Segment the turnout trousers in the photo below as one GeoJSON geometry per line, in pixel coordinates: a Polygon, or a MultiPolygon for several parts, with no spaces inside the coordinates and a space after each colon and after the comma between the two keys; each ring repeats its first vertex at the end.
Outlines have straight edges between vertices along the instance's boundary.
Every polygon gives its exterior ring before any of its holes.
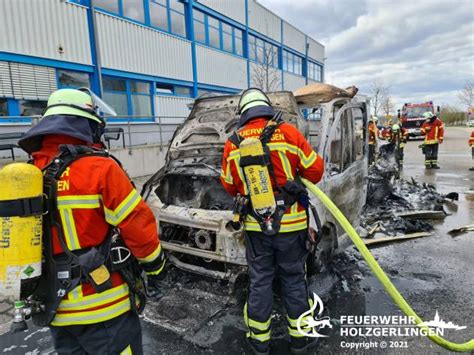
{"type": "Polygon", "coordinates": [[[376,148],[375,144],[370,144],[368,145],[369,149],[368,153],[369,153],[368,157],[369,161],[369,165],[373,163],[375,160],[376,148]]]}
{"type": "Polygon", "coordinates": [[[280,278],[282,298],[287,314],[288,328],[290,336],[297,338],[303,337],[297,330],[296,322],[302,313],[308,311],[310,307],[305,275],[305,264],[308,253],[306,248],[307,230],[288,233],[280,233],[275,236],[267,236],[260,232],[246,232],[246,256],[249,268],[250,282],[248,299],[244,309],[244,319],[248,329],[247,336],[255,347],[263,351],[267,349],[271,336],[271,317],[273,302],[273,281],[275,277],[280,278]]]}
{"type": "Polygon", "coordinates": [[[440,144],[437,143],[433,144],[426,144],[424,148],[425,158],[425,166],[428,167],[437,166],[438,164],[438,151],[439,145],[440,144]]]}
{"type": "Polygon", "coordinates": [[[58,355],[75,354],[81,355],[92,354],[118,354],[122,355],[137,354],[143,354],[141,328],[139,318],[136,313],[130,311],[112,319],[99,323],[83,325],[57,326],[50,326],[51,333],[53,338],[55,349],[58,355]]]}

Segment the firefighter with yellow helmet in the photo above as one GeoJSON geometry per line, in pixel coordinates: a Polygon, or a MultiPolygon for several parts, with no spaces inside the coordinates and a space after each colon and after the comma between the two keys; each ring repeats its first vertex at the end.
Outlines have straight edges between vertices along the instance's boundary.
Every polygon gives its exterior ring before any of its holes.
{"type": "Polygon", "coordinates": [[[281,280],[283,300],[288,316],[288,328],[291,339],[291,347],[294,352],[302,351],[314,342],[297,331],[297,319],[310,308],[305,278],[305,261],[308,254],[306,247],[308,232],[308,218],[306,210],[308,206],[308,197],[305,190],[298,182],[298,177],[303,177],[316,184],[321,178],[323,173],[323,159],[314,152],[302,134],[296,127],[282,121],[280,112],[275,111],[268,97],[259,89],[251,88],[242,93],[239,105],[240,120],[238,129],[226,143],[222,160],[221,182],[228,193],[235,197],[236,222],[241,221],[245,227],[246,249],[246,256],[249,267],[250,281],[249,294],[244,310],[244,317],[248,330],[247,337],[254,352],[261,354],[268,354],[271,335],[271,319],[273,295],[272,284],[276,276],[281,280]]]}
{"type": "MultiPolygon", "coordinates": [[[[50,96],[46,110],[41,121],[29,130],[19,142],[20,147],[33,157],[31,168],[43,174],[42,191],[38,190],[34,195],[44,194],[45,198],[41,211],[43,218],[43,270],[38,283],[28,300],[31,305],[33,321],[38,325],[50,327],[57,354],[84,353],[142,353],[141,329],[138,314],[144,307],[146,299],[142,270],[146,273],[150,286],[164,269],[164,255],[158,238],[156,221],[152,212],[142,199],[119,163],[102,148],[101,138],[106,124],[102,114],[113,114],[113,110],[87,88],[58,90],[50,96]]],[[[37,215],[36,207],[32,201],[29,213],[37,215]]]]}

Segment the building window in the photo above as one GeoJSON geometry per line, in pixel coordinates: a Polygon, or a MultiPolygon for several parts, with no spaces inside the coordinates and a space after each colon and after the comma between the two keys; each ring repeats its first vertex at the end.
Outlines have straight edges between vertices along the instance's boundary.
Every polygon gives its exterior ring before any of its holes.
{"type": "Polygon", "coordinates": [[[201,43],[206,44],[206,31],[205,20],[205,16],[202,12],[195,10],[194,11],[194,21],[193,19],[194,33],[195,39],[196,41],[201,43]]]}
{"type": "Polygon", "coordinates": [[[303,75],[303,58],[299,56],[285,50],[283,50],[283,70],[299,75],[303,75]]]}
{"type": "Polygon", "coordinates": [[[308,78],[313,80],[321,82],[322,80],[322,66],[312,62],[308,62],[308,78]]]}
{"type": "Polygon", "coordinates": [[[18,100],[20,116],[31,116],[42,115],[47,105],[47,101],[45,100],[18,100]]]}
{"type": "Polygon", "coordinates": [[[93,5],[97,8],[99,8],[115,14],[119,14],[119,4],[117,0],[95,0],[93,5]]]}
{"type": "Polygon", "coordinates": [[[193,22],[195,41],[227,52],[238,55],[243,57],[243,47],[242,43],[243,33],[241,30],[230,25],[213,17],[194,9],[193,14],[193,22]]]}
{"type": "Polygon", "coordinates": [[[139,22],[143,23],[145,22],[144,13],[143,0],[121,0],[123,16],[139,22]]]}
{"type": "Polygon", "coordinates": [[[90,78],[88,73],[84,73],[72,71],[64,70],[57,70],[58,82],[58,86],[61,88],[71,88],[90,87],[90,78]]]}
{"type": "Polygon", "coordinates": [[[176,0],[149,0],[150,24],[153,26],[174,34],[184,37],[186,36],[184,4],[176,0]]]}
{"type": "Polygon", "coordinates": [[[253,60],[259,63],[272,66],[278,69],[279,65],[278,47],[270,43],[263,40],[252,35],[249,35],[249,59],[253,60]]]}
{"type": "Polygon", "coordinates": [[[109,77],[103,77],[103,85],[104,91],[103,96],[104,100],[116,110],[119,119],[129,116],[131,121],[139,121],[150,120],[152,115],[152,109],[150,89],[150,83],[146,82],[109,77]]]}
{"type": "Polygon", "coordinates": [[[191,97],[191,88],[183,86],[174,85],[157,83],[156,86],[156,94],[165,95],[170,95],[187,97],[191,97]]]}
{"type": "Polygon", "coordinates": [[[8,106],[7,99],[1,98],[0,99],[0,116],[7,116],[8,114],[8,106]]]}

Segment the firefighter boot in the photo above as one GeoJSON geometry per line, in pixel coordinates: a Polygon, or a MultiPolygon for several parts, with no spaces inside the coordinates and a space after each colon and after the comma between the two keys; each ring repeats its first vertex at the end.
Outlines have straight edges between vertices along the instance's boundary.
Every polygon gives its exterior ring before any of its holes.
{"type": "Polygon", "coordinates": [[[306,337],[299,337],[301,338],[292,337],[291,339],[290,350],[292,354],[301,354],[305,353],[307,349],[313,348],[317,343],[319,339],[320,338],[306,337]]]}

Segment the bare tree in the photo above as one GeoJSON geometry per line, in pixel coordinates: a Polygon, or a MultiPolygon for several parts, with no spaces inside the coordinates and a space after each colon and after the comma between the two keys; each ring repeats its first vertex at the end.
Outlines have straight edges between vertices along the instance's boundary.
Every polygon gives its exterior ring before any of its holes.
{"type": "Polygon", "coordinates": [[[390,115],[391,111],[392,113],[394,109],[394,105],[391,97],[389,96],[388,96],[384,98],[381,105],[382,110],[385,115],[390,115]]]}
{"type": "Polygon", "coordinates": [[[458,97],[460,101],[461,101],[463,105],[467,106],[468,109],[474,106],[474,82],[470,80],[468,80],[465,84],[462,91],[458,94],[458,97]]]}
{"type": "Polygon", "coordinates": [[[275,91],[281,89],[281,74],[279,70],[275,67],[278,62],[278,55],[274,52],[270,46],[266,46],[260,50],[258,54],[259,58],[259,63],[253,63],[253,68],[251,76],[251,81],[253,86],[257,87],[266,92],[275,91]]]}
{"type": "Polygon", "coordinates": [[[373,113],[376,117],[378,115],[379,111],[383,108],[383,104],[384,100],[388,97],[389,91],[389,87],[385,85],[383,81],[379,79],[375,79],[372,84],[371,91],[372,100],[371,101],[373,104],[373,113]]]}

